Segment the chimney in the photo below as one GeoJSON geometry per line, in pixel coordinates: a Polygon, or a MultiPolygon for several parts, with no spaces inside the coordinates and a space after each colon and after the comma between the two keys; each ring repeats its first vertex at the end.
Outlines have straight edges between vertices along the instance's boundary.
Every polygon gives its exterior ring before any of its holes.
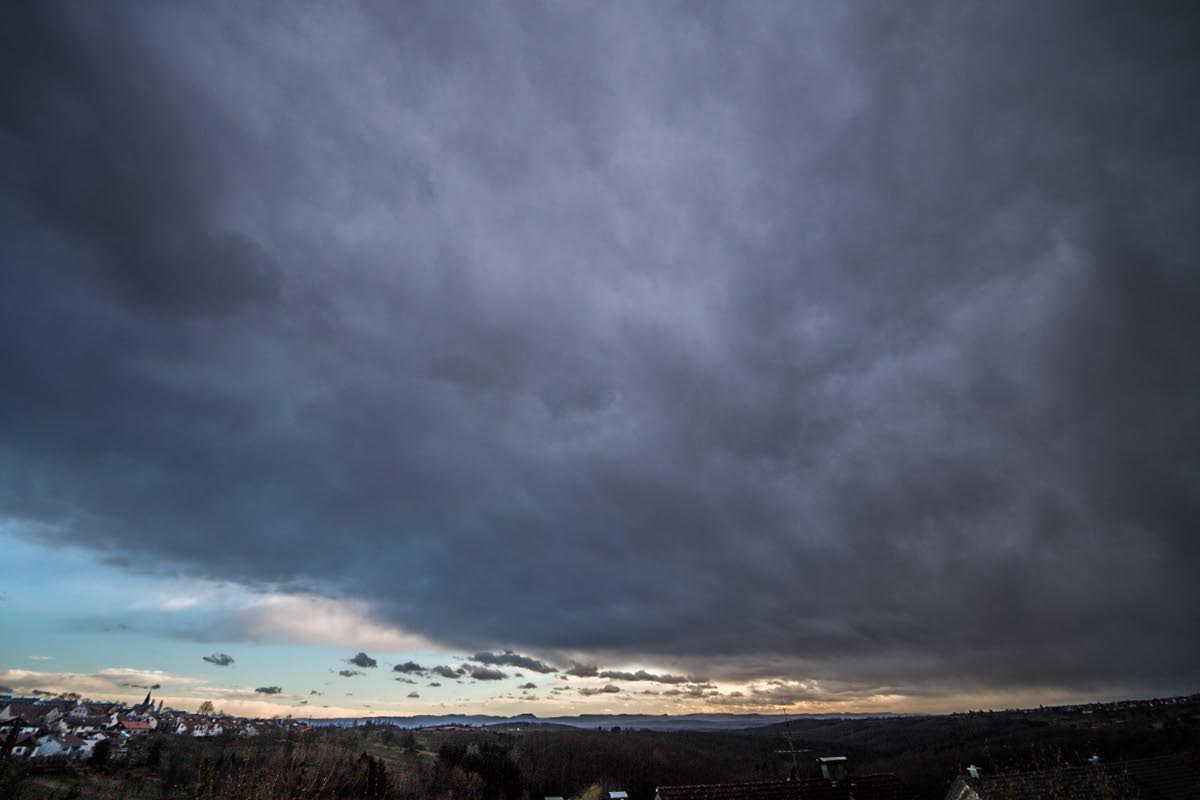
{"type": "Polygon", "coordinates": [[[842,756],[835,757],[821,757],[817,759],[823,778],[836,785],[840,782],[848,779],[848,761],[846,757],[842,756]]]}

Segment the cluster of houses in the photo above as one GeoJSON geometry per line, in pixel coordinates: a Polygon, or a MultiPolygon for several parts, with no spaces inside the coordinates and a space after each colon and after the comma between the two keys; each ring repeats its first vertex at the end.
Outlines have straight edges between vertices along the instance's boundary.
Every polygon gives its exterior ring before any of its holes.
{"type": "Polygon", "coordinates": [[[120,758],[126,754],[129,738],[155,731],[196,737],[226,735],[256,736],[268,729],[283,727],[304,727],[304,723],[294,720],[253,720],[222,715],[199,715],[163,708],[161,701],[156,706],[148,693],[143,702],[130,707],[120,703],[59,699],[0,698],[0,756],[16,760],[58,758],[90,759],[102,741],[108,757],[120,758]]]}

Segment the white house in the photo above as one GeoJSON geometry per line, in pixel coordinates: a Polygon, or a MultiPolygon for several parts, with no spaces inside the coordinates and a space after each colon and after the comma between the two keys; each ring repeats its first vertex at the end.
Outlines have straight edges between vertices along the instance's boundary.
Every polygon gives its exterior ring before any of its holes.
{"type": "Polygon", "coordinates": [[[49,735],[44,735],[38,739],[37,745],[30,755],[31,758],[46,758],[61,755],[63,754],[63,742],[57,736],[49,735]]]}

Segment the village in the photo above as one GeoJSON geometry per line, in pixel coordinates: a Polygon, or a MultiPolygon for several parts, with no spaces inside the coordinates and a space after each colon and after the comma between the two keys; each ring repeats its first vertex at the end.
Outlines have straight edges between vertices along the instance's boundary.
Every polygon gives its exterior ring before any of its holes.
{"type": "Polygon", "coordinates": [[[223,735],[253,737],[269,731],[307,729],[306,723],[292,719],[248,719],[217,713],[190,713],[164,707],[163,701],[155,703],[149,692],[141,703],[131,706],[118,702],[96,702],[82,698],[17,698],[0,696],[0,756],[16,761],[55,759],[103,761],[125,757],[130,739],[153,732],[164,732],[180,736],[206,737],[223,735]]]}

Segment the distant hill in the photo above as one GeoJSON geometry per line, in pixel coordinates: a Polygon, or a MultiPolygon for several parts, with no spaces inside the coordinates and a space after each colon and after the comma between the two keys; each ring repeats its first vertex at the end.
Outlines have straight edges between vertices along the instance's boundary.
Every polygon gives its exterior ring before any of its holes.
{"type": "Polygon", "coordinates": [[[620,727],[624,729],[635,729],[661,731],[737,731],[764,727],[799,720],[842,720],[869,719],[902,716],[893,714],[835,714],[792,716],[757,714],[694,714],[680,715],[594,714],[573,716],[539,717],[532,714],[525,714],[509,717],[489,715],[449,715],[380,716],[311,720],[313,726],[350,727],[363,724],[389,724],[404,728],[423,728],[449,726],[486,727],[497,729],[516,729],[526,727],[587,729],[620,727]]]}

